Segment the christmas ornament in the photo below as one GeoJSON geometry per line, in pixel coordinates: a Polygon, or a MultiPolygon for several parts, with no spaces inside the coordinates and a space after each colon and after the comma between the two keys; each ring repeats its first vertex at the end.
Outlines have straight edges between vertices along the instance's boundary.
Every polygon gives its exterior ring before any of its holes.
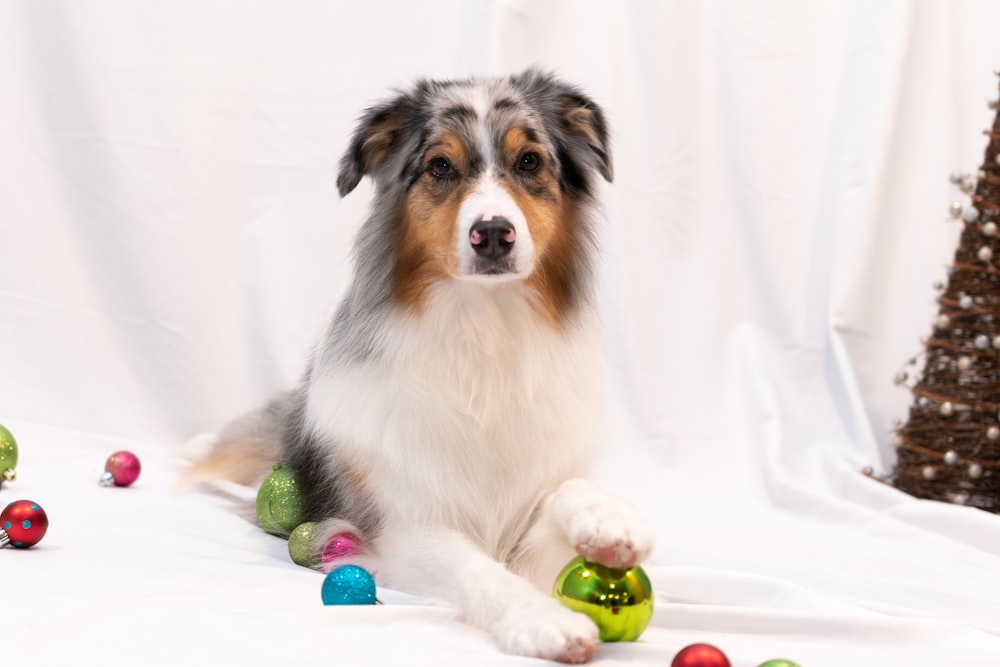
{"type": "Polygon", "coordinates": [[[260,524],[265,531],[273,535],[285,538],[300,524],[305,521],[305,505],[295,478],[293,471],[277,463],[272,472],[264,481],[258,491],[256,502],[256,512],[260,524]]]}
{"type": "Polygon", "coordinates": [[[105,463],[105,471],[100,479],[99,484],[106,487],[114,486],[125,487],[130,485],[139,477],[141,470],[141,465],[137,456],[129,451],[119,451],[112,454],[105,463]]]}
{"type": "Polygon", "coordinates": [[[48,519],[45,511],[38,504],[28,500],[18,500],[8,504],[0,514],[0,547],[8,544],[17,548],[28,548],[38,543],[44,536],[48,527],[48,519]]]}
{"type": "Polygon", "coordinates": [[[324,605],[360,605],[376,603],[376,587],[370,574],[362,568],[354,565],[344,565],[328,572],[324,580],[321,590],[321,596],[324,605]]]}
{"type": "Polygon", "coordinates": [[[0,424],[0,477],[7,481],[13,481],[17,478],[15,470],[18,458],[18,452],[16,440],[9,430],[0,424]]]}
{"type": "Polygon", "coordinates": [[[773,659],[765,662],[759,665],[758,667],[800,667],[798,664],[788,660],[782,659],[773,659]]]}
{"type": "Polygon", "coordinates": [[[290,532],[288,543],[288,552],[293,562],[304,567],[314,567],[318,559],[313,544],[317,535],[319,524],[315,522],[303,522],[290,532]]]}
{"type": "Polygon", "coordinates": [[[637,566],[627,569],[614,569],[584,560],[582,556],[578,556],[566,565],[555,581],[553,593],[556,599],[569,608],[589,616],[598,626],[600,639],[606,642],[633,641],[640,636],[648,624],[653,611],[653,601],[651,584],[642,568],[637,566]]]}
{"type": "Polygon", "coordinates": [[[678,652],[671,663],[671,667],[731,667],[731,663],[722,651],[712,645],[701,643],[697,643],[687,646],[678,652]]]}
{"type": "Polygon", "coordinates": [[[327,540],[322,550],[321,561],[325,566],[337,560],[358,555],[361,551],[361,541],[355,534],[348,532],[335,534],[327,540]]]}

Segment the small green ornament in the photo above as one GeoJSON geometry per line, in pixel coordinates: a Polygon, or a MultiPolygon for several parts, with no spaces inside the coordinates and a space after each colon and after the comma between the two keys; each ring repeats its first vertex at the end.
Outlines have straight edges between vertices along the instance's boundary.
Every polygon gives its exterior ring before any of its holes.
{"type": "Polygon", "coordinates": [[[290,532],[288,543],[288,550],[292,561],[299,565],[311,568],[316,566],[319,562],[318,550],[313,546],[320,525],[316,522],[303,522],[290,532]]]}
{"type": "Polygon", "coordinates": [[[256,511],[259,523],[264,530],[273,535],[285,538],[300,524],[305,520],[305,505],[293,471],[277,463],[272,472],[264,481],[258,491],[256,502],[256,511]]]}
{"type": "Polygon", "coordinates": [[[773,659],[765,662],[757,667],[800,667],[798,664],[788,660],[782,659],[773,659]]]}
{"type": "Polygon", "coordinates": [[[642,634],[651,619],[653,608],[652,588],[648,578],[641,567],[635,566],[629,569],[615,569],[589,562],[578,556],[568,563],[556,579],[553,593],[556,599],[569,608],[588,615],[598,626],[600,639],[605,642],[634,641],[642,634]]]}
{"type": "Polygon", "coordinates": [[[9,430],[0,424],[0,477],[7,481],[13,481],[17,478],[15,470],[18,458],[18,452],[16,440],[9,430]]]}

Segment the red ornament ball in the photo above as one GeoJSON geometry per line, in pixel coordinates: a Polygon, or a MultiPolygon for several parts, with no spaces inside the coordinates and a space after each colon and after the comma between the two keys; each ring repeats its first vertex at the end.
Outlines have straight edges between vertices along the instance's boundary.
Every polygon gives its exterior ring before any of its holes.
{"type": "Polygon", "coordinates": [[[117,451],[107,459],[105,466],[105,472],[100,481],[102,486],[116,486],[123,487],[131,485],[139,476],[141,469],[140,461],[136,455],[128,451],[117,451]]]}
{"type": "Polygon", "coordinates": [[[28,548],[38,543],[44,536],[48,527],[48,519],[44,510],[38,504],[28,500],[17,500],[7,505],[0,514],[0,546],[10,545],[16,548],[28,548]]]}
{"type": "Polygon", "coordinates": [[[723,652],[711,645],[702,643],[696,643],[683,648],[673,659],[670,667],[731,667],[730,662],[723,652]]]}

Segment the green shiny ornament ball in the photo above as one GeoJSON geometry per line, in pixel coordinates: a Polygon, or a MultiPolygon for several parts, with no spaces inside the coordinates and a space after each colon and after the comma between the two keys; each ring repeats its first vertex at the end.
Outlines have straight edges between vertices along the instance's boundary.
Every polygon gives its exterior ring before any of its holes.
{"type": "Polygon", "coordinates": [[[315,522],[303,522],[290,532],[288,543],[288,551],[292,561],[301,566],[312,568],[319,563],[318,551],[313,545],[318,534],[319,524],[315,522]]]}
{"type": "Polygon", "coordinates": [[[18,458],[18,452],[16,440],[9,430],[0,424],[0,477],[7,481],[13,481],[17,478],[15,470],[18,458]]]}
{"type": "Polygon", "coordinates": [[[651,619],[653,608],[652,587],[646,574],[639,565],[626,569],[615,569],[589,562],[578,556],[568,563],[556,579],[553,592],[555,598],[570,609],[583,613],[592,619],[598,626],[600,639],[605,642],[634,641],[642,634],[651,619]]]}
{"type": "Polygon", "coordinates": [[[788,660],[782,659],[773,659],[765,662],[759,665],[758,667],[800,667],[798,664],[788,660]]]}
{"type": "Polygon", "coordinates": [[[296,480],[293,471],[277,463],[270,474],[262,483],[258,491],[256,501],[256,511],[259,523],[264,530],[273,535],[285,538],[299,525],[305,521],[305,504],[296,480]]]}

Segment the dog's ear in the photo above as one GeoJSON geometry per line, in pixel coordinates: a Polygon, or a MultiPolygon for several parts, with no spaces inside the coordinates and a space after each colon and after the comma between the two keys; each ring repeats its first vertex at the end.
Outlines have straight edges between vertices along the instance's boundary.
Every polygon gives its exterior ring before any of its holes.
{"type": "Polygon", "coordinates": [[[568,88],[559,95],[559,110],[567,140],[567,148],[574,160],[595,168],[610,183],[613,179],[613,172],[608,125],[603,110],[591,99],[575,89],[568,88]]]}
{"type": "Polygon", "coordinates": [[[592,173],[598,173],[608,181],[612,181],[613,175],[608,124],[603,111],[599,105],[579,89],[560,80],[553,74],[534,68],[529,69],[511,77],[511,83],[524,94],[525,98],[541,110],[547,129],[556,140],[561,171],[560,178],[563,187],[580,192],[591,192],[592,173]]]}
{"type": "Polygon", "coordinates": [[[414,103],[411,97],[402,93],[394,98],[367,109],[361,118],[346,152],[341,159],[337,181],[340,196],[345,196],[355,189],[363,176],[373,174],[383,165],[394,150],[404,143],[409,118],[414,103]]]}

